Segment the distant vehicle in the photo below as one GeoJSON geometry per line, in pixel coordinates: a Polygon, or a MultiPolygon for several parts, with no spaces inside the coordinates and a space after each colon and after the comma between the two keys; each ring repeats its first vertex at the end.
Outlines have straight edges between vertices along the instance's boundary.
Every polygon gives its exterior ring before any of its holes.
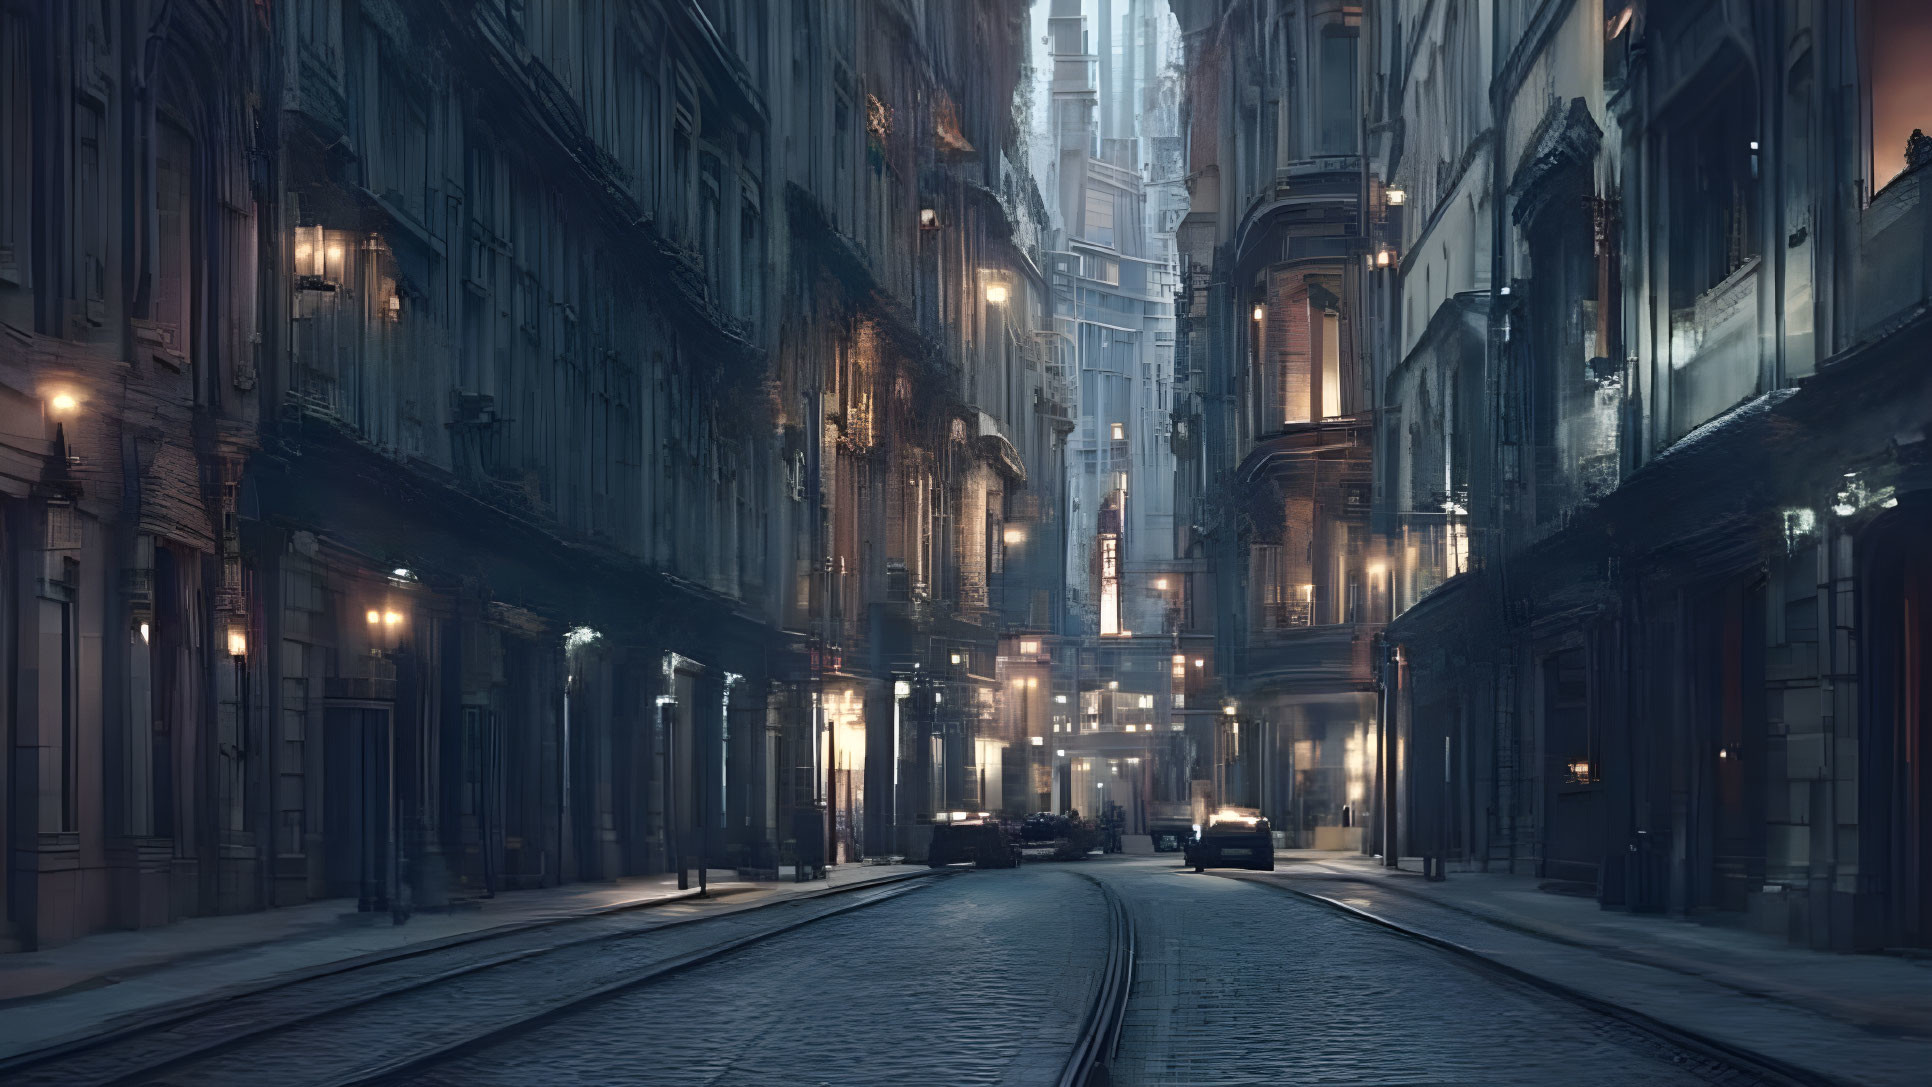
{"type": "Polygon", "coordinates": [[[1184,860],[1198,873],[1209,867],[1228,867],[1272,871],[1275,867],[1272,831],[1269,822],[1258,814],[1234,809],[1217,811],[1203,832],[1187,844],[1184,860]]]}
{"type": "Polygon", "coordinates": [[[1148,831],[1155,852],[1182,852],[1193,835],[1192,806],[1186,802],[1159,801],[1148,804],[1148,831]]]}
{"type": "Polygon", "coordinates": [[[950,813],[953,818],[934,822],[928,852],[928,862],[931,867],[937,868],[960,862],[971,862],[978,868],[1009,868],[1018,866],[1021,858],[1020,850],[1010,841],[1006,826],[988,813],[950,813]]]}
{"type": "Polygon", "coordinates": [[[1125,810],[1119,804],[1108,804],[1104,810],[1099,826],[1102,852],[1117,853],[1123,851],[1123,837],[1126,820],[1125,810]]]}
{"type": "Polygon", "coordinates": [[[1026,842],[1049,842],[1067,837],[1069,822],[1065,816],[1050,812],[1036,812],[1026,817],[1022,825],[1021,837],[1026,842]]]}

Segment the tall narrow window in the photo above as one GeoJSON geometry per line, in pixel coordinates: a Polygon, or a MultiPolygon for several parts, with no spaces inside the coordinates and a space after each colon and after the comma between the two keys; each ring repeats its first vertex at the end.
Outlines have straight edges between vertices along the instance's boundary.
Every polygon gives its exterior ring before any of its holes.
{"type": "Polygon", "coordinates": [[[26,285],[29,247],[27,225],[31,206],[32,130],[32,98],[29,80],[31,69],[28,51],[29,21],[11,9],[0,11],[0,281],[26,285]]]}
{"type": "Polygon", "coordinates": [[[1320,321],[1321,395],[1323,418],[1334,418],[1343,414],[1341,380],[1341,325],[1339,313],[1331,308],[1322,312],[1320,321]]]}
{"type": "Polygon", "coordinates": [[[87,320],[97,325],[105,320],[106,274],[106,209],[103,202],[102,155],[103,120],[101,111],[91,104],[82,103],[75,110],[75,214],[76,248],[74,298],[83,306],[87,320]]]}
{"type": "Polygon", "coordinates": [[[1097,188],[1087,188],[1085,198],[1085,240],[1100,245],[1111,247],[1116,245],[1115,222],[1115,195],[1108,190],[1097,188]]]}
{"type": "Polygon", "coordinates": [[[1863,0],[1859,12],[1864,41],[1870,115],[1872,192],[1878,191],[1908,167],[1907,145],[1914,131],[1932,129],[1932,66],[1925,62],[1932,53],[1932,7],[1921,0],[1863,0]]]}
{"type": "Polygon", "coordinates": [[[1758,254],[1758,211],[1756,87],[1741,70],[1706,100],[1703,111],[1687,120],[1672,150],[1677,159],[1669,203],[1677,219],[1672,279],[1675,306],[1683,306],[1722,281],[1758,254]]]}
{"type": "Polygon", "coordinates": [[[1358,33],[1354,28],[1334,27],[1325,32],[1320,41],[1320,109],[1319,124],[1321,151],[1325,154],[1353,154],[1356,150],[1356,88],[1355,79],[1358,33]]]}
{"type": "Polygon", "coordinates": [[[1110,533],[1099,536],[1101,585],[1100,594],[1100,634],[1118,634],[1120,630],[1118,537],[1110,533]]]}
{"type": "Polygon", "coordinates": [[[724,255],[721,250],[720,203],[721,196],[720,161],[714,153],[707,151],[701,155],[699,239],[708,287],[714,300],[719,295],[724,265],[724,255]]]}
{"type": "Polygon", "coordinates": [[[761,270],[763,265],[758,209],[754,203],[746,199],[741,206],[739,257],[740,316],[752,321],[759,312],[763,286],[761,270]]]}
{"type": "Polygon", "coordinates": [[[190,354],[192,332],[192,234],[193,142],[186,130],[164,122],[158,126],[156,161],[156,237],[151,318],[167,338],[167,345],[173,354],[184,357],[190,354]]]}

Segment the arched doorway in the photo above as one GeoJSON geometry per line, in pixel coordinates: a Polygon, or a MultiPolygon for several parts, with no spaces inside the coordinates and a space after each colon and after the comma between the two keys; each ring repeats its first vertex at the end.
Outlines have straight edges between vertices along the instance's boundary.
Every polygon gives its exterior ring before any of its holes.
{"type": "Polygon", "coordinates": [[[1874,521],[1860,536],[1860,630],[1863,647],[1864,751],[1860,790],[1868,794],[1864,812],[1866,838],[1887,876],[1878,887],[1889,921],[1883,933],[1863,933],[1861,937],[1918,946],[1932,946],[1932,495],[1922,492],[1901,497],[1898,506],[1874,521]]]}

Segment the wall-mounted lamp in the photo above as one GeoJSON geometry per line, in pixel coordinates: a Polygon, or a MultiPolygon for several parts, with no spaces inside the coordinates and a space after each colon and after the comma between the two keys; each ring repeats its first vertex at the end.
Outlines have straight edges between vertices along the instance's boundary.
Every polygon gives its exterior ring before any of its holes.
{"type": "Polygon", "coordinates": [[[1169,586],[1167,578],[1156,578],[1153,583],[1153,587],[1158,591],[1166,591],[1169,586]]]}
{"type": "Polygon", "coordinates": [[[1398,188],[1389,188],[1384,191],[1386,203],[1391,206],[1401,206],[1405,204],[1406,198],[1405,190],[1398,188]]]}
{"type": "Polygon", "coordinates": [[[1233,703],[1224,704],[1223,711],[1224,716],[1233,717],[1237,715],[1237,706],[1233,703]]]}
{"type": "Polygon", "coordinates": [[[939,213],[935,207],[920,208],[919,217],[919,222],[921,229],[930,230],[938,229],[940,225],[939,213]]]}
{"type": "Polygon", "coordinates": [[[239,659],[245,657],[247,652],[247,640],[245,627],[237,623],[229,626],[226,637],[227,648],[229,656],[239,659]]]}
{"type": "Polygon", "coordinates": [[[996,305],[1003,305],[1007,303],[1009,296],[1009,289],[1004,283],[992,282],[986,285],[984,295],[987,302],[996,305]]]}
{"type": "Polygon", "coordinates": [[[48,400],[48,408],[51,414],[57,417],[64,417],[73,415],[79,410],[80,401],[77,395],[70,391],[61,390],[54,393],[48,400]]]}
{"type": "Polygon", "coordinates": [[[1251,316],[1253,321],[1260,322],[1264,320],[1265,316],[1265,307],[1260,304],[1256,304],[1252,310],[1251,316]]]}
{"type": "Polygon", "coordinates": [[[1392,260],[1392,254],[1387,248],[1378,250],[1376,257],[1376,265],[1379,267],[1386,267],[1390,265],[1392,260]]]}
{"type": "Polygon", "coordinates": [[[955,666],[961,665],[963,659],[961,653],[952,653],[950,656],[950,663],[955,666]]]}

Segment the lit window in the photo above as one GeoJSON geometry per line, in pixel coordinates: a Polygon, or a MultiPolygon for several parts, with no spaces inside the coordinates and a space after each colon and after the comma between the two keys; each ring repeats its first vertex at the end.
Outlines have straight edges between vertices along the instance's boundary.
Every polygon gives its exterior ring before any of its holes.
{"type": "Polygon", "coordinates": [[[1119,422],[1111,423],[1111,436],[1113,441],[1125,441],[1125,432],[1124,423],[1119,422]]]}
{"type": "Polygon", "coordinates": [[[1040,643],[1035,640],[1022,640],[1020,643],[1020,653],[1024,655],[1032,655],[1037,654],[1040,650],[1040,643]]]}

